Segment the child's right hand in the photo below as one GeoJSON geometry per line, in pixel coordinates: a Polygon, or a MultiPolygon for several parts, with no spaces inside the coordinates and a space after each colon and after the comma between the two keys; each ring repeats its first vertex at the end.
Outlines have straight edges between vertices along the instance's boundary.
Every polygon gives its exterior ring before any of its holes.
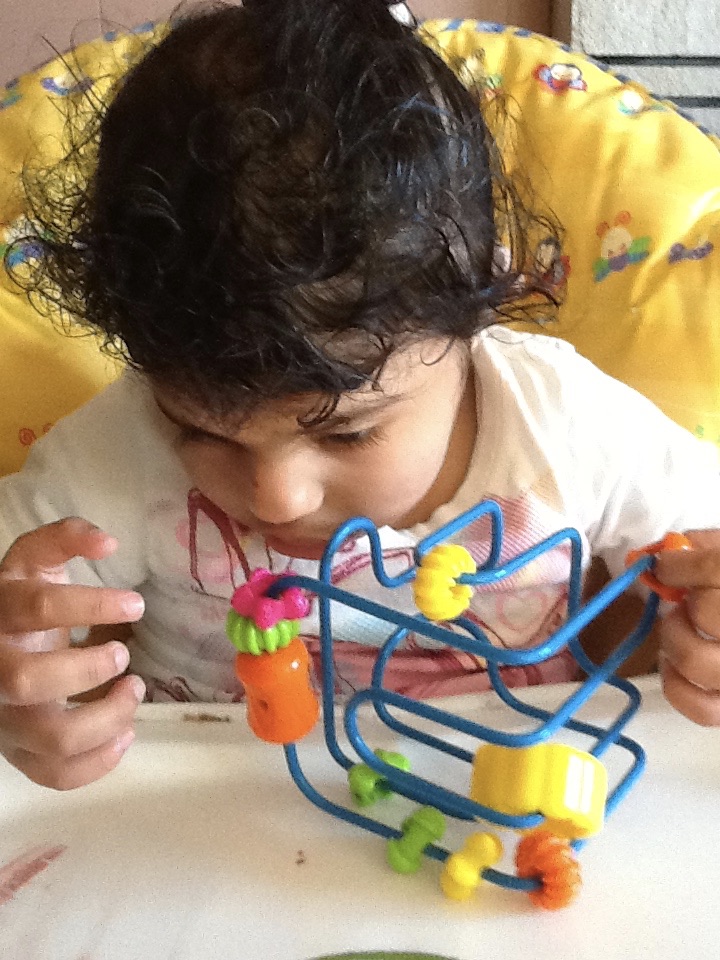
{"type": "Polygon", "coordinates": [[[92,782],[114,768],[133,739],[134,714],[145,689],[140,678],[129,676],[118,680],[102,698],[78,706],[66,707],[66,699],[96,688],[123,673],[130,661],[127,646],[115,641],[96,646],[70,648],[70,628],[138,621],[145,610],[141,595],[131,591],[69,584],[64,564],[73,557],[100,560],[114,552],[118,542],[88,522],[74,517],[41,527],[17,539],[0,564],[0,753],[34,782],[57,789],[70,789],[92,782]]]}

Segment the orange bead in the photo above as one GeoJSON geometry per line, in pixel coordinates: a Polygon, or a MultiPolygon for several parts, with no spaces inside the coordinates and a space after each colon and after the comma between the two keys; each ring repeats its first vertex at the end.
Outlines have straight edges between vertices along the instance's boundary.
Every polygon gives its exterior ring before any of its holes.
{"type": "MultiPolygon", "coordinates": [[[[692,549],[692,544],[685,535],[670,531],[662,540],[642,548],[630,551],[626,558],[626,565],[630,566],[644,555],[655,554],[667,550],[687,550],[692,549]]],[[[680,602],[686,594],[686,589],[669,586],[660,582],[649,570],[639,576],[641,582],[652,590],[663,600],[669,602],[680,602]]]]}
{"type": "Polygon", "coordinates": [[[541,882],[540,888],[529,893],[530,901],[536,906],[550,910],[560,909],[570,904],[578,895],[582,884],[579,864],[568,841],[555,835],[545,827],[528,832],[519,842],[516,852],[516,864],[518,877],[529,879],[536,878],[541,882]]]}
{"type": "Polygon", "coordinates": [[[290,744],[300,739],[312,730],[319,716],[319,703],[310,683],[309,668],[309,656],[303,642],[297,636],[285,647],[272,653],[237,653],[235,661],[235,673],[245,688],[249,725],[257,737],[271,743],[290,744]]]}

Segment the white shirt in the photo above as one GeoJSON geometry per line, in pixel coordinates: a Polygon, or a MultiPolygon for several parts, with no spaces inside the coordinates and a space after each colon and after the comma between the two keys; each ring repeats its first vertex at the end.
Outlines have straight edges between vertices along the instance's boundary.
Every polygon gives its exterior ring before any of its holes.
{"type": "MultiPolygon", "coordinates": [[[[380,531],[389,572],[398,573],[412,563],[412,550],[417,541],[487,496],[498,501],[506,525],[502,556],[509,558],[562,528],[573,525],[581,533],[586,565],[591,555],[604,557],[612,573],[621,572],[627,551],[658,540],[668,531],[720,527],[720,468],[716,449],[681,429],[638,393],[604,375],[564,341],[492,327],[478,337],[473,347],[478,401],[478,436],[467,476],[451,502],[439,508],[427,522],[405,531],[380,531]]],[[[234,651],[223,633],[231,592],[255,566],[316,575],[316,562],[290,559],[269,550],[260,538],[244,536],[237,525],[195,492],[173,446],[175,430],[158,410],[143,376],[129,372],[80,410],[68,417],[35,444],[22,472],[0,480],[0,555],[23,532],[67,516],[81,516],[119,539],[118,552],[101,562],[72,561],[72,577],[79,582],[140,590],[146,601],[146,614],[134,628],[132,668],[149,682],[175,688],[180,699],[230,699],[241,694],[232,670],[234,651]]],[[[544,638],[563,619],[570,552],[557,548],[503,583],[476,593],[470,615],[501,645],[528,647],[544,638]]],[[[333,579],[344,588],[410,610],[410,595],[390,596],[373,581],[365,538],[335,560],[333,579]]],[[[378,621],[346,609],[334,609],[334,638],[375,647],[387,634],[378,621]]],[[[481,521],[458,537],[478,561],[487,556],[488,522],[481,521]]],[[[317,636],[312,619],[303,632],[317,636]]],[[[418,638],[417,647],[433,645],[418,638]]]]}

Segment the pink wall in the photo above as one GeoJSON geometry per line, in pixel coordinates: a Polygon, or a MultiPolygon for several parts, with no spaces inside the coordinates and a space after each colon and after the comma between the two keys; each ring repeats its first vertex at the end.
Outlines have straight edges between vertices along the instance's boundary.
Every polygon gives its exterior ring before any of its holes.
{"type": "Polygon", "coordinates": [[[118,24],[129,26],[164,16],[177,5],[175,0],[0,0],[0,85],[20,74],[55,56],[51,44],[61,51],[65,51],[75,43],[85,41],[118,24]]]}
{"type": "MultiPolygon", "coordinates": [[[[54,57],[53,50],[49,43],[64,52],[75,43],[86,41],[115,25],[129,26],[163,17],[177,5],[177,0],[0,0],[0,85],[54,57]]],[[[424,17],[446,17],[464,16],[510,23],[542,32],[550,31],[550,0],[409,0],[411,7],[417,15],[424,17]]]]}

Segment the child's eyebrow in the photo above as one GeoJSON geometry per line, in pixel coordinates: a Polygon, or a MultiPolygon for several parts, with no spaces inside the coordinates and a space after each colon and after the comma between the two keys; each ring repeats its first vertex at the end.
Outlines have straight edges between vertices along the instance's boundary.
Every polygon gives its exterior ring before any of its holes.
{"type": "MultiPolygon", "coordinates": [[[[401,395],[383,395],[368,400],[359,407],[344,413],[333,412],[326,417],[321,417],[316,424],[309,416],[309,424],[302,424],[302,418],[298,418],[298,423],[304,430],[314,432],[324,432],[341,427],[350,426],[394,405],[402,399],[401,395]]],[[[223,440],[228,440],[227,436],[219,430],[214,430],[210,427],[195,422],[179,413],[171,413],[156,397],[155,402],[161,413],[172,423],[181,428],[190,430],[223,440]]]]}
{"type": "Polygon", "coordinates": [[[399,402],[402,398],[398,395],[383,395],[366,402],[356,409],[343,413],[333,412],[322,418],[316,423],[310,422],[306,429],[321,431],[354,424],[390,407],[399,402]]]}
{"type": "Polygon", "coordinates": [[[178,427],[186,429],[193,430],[221,439],[226,439],[222,433],[214,431],[198,424],[184,417],[180,414],[170,413],[157,398],[155,398],[156,405],[165,418],[178,427]]]}

